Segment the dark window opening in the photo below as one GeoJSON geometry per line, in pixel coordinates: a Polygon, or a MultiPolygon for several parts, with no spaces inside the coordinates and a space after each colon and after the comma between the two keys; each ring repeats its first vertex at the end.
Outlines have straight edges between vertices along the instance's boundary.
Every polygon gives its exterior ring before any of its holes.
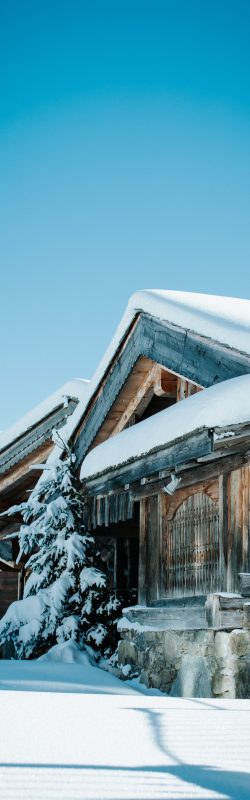
{"type": "Polygon", "coordinates": [[[154,394],[149,403],[143,412],[141,416],[135,414],[135,424],[146,419],[163,410],[171,406],[176,403],[176,397],[159,397],[154,394]]]}
{"type": "Polygon", "coordinates": [[[95,539],[103,561],[103,565],[108,577],[108,588],[122,594],[129,604],[130,602],[137,603],[138,583],[139,553],[139,503],[135,503],[133,519],[113,524],[106,529],[102,528],[98,530],[98,534],[95,539]]]}

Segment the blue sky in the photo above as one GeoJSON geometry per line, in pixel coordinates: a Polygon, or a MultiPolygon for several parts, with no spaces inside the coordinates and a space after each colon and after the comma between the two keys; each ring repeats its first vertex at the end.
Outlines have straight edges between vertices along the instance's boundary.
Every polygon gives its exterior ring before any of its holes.
{"type": "Polygon", "coordinates": [[[248,0],[121,0],[116,2],[88,0],[44,0],[40,3],[26,0],[0,0],[0,170],[1,364],[0,429],[6,427],[71,377],[90,377],[112,335],[130,295],[138,288],[167,288],[250,297],[249,245],[250,127],[250,56],[249,49],[250,5],[248,0]]]}

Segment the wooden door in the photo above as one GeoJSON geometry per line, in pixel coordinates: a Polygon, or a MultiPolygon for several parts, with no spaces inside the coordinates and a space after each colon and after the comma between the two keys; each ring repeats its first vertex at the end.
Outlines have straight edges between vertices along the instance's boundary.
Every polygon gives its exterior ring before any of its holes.
{"type": "Polygon", "coordinates": [[[219,558],[219,515],[218,504],[207,495],[199,492],[186,498],[177,509],[171,518],[166,521],[164,540],[164,559],[165,589],[167,596],[174,597],[197,595],[203,595],[220,589],[219,558]]]}

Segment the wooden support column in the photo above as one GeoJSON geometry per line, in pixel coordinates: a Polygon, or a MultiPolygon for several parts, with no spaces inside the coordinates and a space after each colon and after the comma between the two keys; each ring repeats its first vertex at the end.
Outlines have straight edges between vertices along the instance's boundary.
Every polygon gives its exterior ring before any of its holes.
{"type": "Polygon", "coordinates": [[[250,468],[248,464],[247,466],[243,467],[241,471],[242,475],[242,564],[243,572],[249,572],[250,564],[250,495],[250,468]]]}
{"type": "Polygon", "coordinates": [[[21,568],[20,572],[18,574],[18,600],[23,600],[25,581],[25,569],[24,564],[21,568]]]}
{"type": "Polygon", "coordinates": [[[227,591],[227,577],[228,555],[228,550],[227,546],[228,538],[228,473],[219,475],[219,567],[221,591],[227,591]]]}
{"type": "Polygon", "coordinates": [[[249,510],[248,483],[245,467],[241,469],[235,470],[231,472],[228,478],[228,516],[229,520],[228,527],[228,576],[227,587],[228,591],[238,591],[239,586],[238,575],[241,572],[248,571],[248,556],[249,516],[249,510]]]}
{"type": "Polygon", "coordinates": [[[148,498],[148,513],[147,548],[148,572],[148,603],[159,599],[160,582],[159,565],[160,567],[159,548],[159,500],[158,495],[148,498]]]}
{"type": "Polygon", "coordinates": [[[139,561],[138,584],[138,604],[143,605],[147,605],[147,522],[148,502],[148,498],[143,498],[140,503],[140,520],[139,543],[139,561]]]}
{"type": "Polygon", "coordinates": [[[141,604],[149,604],[160,597],[161,580],[160,551],[160,530],[159,521],[161,502],[160,498],[156,495],[149,498],[143,498],[140,504],[140,531],[139,554],[139,573],[138,602],[141,604]]]}
{"type": "Polygon", "coordinates": [[[163,575],[164,571],[163,558],[163,542],[164,528],[168,498],[166,494],[160,493],[158,496],[158,547],[159,571],[158,590],[158,598],[161,598],[165,593],[163,575]]]}
{"type": "Polygon", "coordinates": [[[178,402],[184,399],[188,396],[188,381],[187,381],[182,378],[178,377],[177,380],[177,402],[178,402]]]}

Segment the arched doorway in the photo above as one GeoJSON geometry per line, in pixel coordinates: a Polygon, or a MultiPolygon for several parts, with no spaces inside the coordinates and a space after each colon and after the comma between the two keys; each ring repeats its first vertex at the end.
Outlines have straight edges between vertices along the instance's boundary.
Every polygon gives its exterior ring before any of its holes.
{"type": "Polygon", "coordinates": [[[174,510],[172,518],[169,514],[165,528],[163,545],[164,575],[165,590],[168,597],[182,597],[196,595],[204,595],[220,588],[219,560],[219,515],[218,504],[211,499],[206,493],[198,492],[188,497],[174,510]]]}

